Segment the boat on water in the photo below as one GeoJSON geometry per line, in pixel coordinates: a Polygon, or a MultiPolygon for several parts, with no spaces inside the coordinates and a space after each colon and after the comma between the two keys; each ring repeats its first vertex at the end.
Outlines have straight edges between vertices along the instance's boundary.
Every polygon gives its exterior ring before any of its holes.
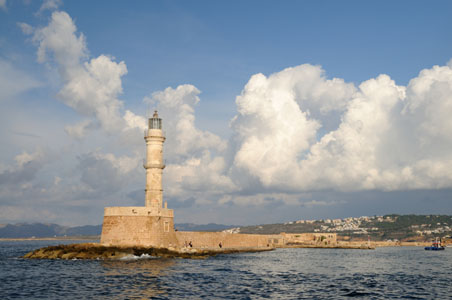
{"type": "Polygon", "coordinates": [[[430,246],[425,247],[424,249],[427,250],[431,250],[436,251],[441,250],[445,250],[445,248],[442,244],[441,238],[438,242],[438,239],[434,240],[436,241],[432,241],[432,245],[430,246]]]}

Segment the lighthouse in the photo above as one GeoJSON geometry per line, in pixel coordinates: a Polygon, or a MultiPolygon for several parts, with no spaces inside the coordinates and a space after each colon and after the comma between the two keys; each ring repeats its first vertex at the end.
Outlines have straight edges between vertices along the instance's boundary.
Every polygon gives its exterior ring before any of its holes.
{"type": "Polygon", "coordinates": [[[109,207],[104,207],[104,217],[101,238],[101,244],[112,246],[137,246],[166,248],[177,246],[177,240],[174,228],[174,211],[163,204],[162,174],[165,167],[163,156],[163,146],[165,138],[162,128],[162,121],[156,110],[152,117],[148,119],[148,128],[145,132],[144,138],[146,143],[146,157],[143,163],[146,172],[145,195],[145,206],[109,207]]]}
{"type": "Polygon", "coordinates": [[[163,159],[163,145],[165,138],[162,129],[162,119],[158,117],[158,113],[156,110],[151,118],[149,118],[147,132],[144,138],[146,142],[146,159],[143,165],[146,170],[145,204],[146,207],[149,207],[153,210],[160,212],[162,208],[163,195],[162,182],[162,176],[165,165],[163,159]]]}
{"type": "MultiPolygon", "coordinates": [[[[286,235],[256,235],[219,232],[192,232],[176,231],[174,227],[174,209],[169,209],[163,199],[162,176],[165,166],[163,155],[165,137],[162,127],[162,120],[159,116],[157,110],[148,121],[148,127],[143,134],[146,146],[146,154],[143,164],[146,174],[146,180],[144,188],[145,196],[144,206],[123,206],[105,207],[100,244],[106,246],[129,247],[162,248],[174,251],[191,252],[200,249],[219,249],[232,248],[236,249],[243,248],[264,248],[268,249],[275,244],[280,245],[279,239],[284,241],[286,235]]],[[[130,201],[134,199],[122,199],[118,201],[130,201]]]]}

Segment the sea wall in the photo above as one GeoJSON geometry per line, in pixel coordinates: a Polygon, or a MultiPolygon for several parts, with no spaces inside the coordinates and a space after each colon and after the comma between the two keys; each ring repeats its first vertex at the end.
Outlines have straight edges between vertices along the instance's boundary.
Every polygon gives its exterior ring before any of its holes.
{"type": "Polygon", "coordinates": [[[280,233],[284,238],[285,244],[312,244],[337,245],[337,233],[280,233]]]}
{"type": "Polygon", "coordinates": [[[226,249],[231,248],[262,248],[282,246],[284,243],[282,235],[268,235],[246,234],[237,234],[222,232],[196,232],[176,231],[176,237],[178,242],[178,246],[182,248],[187,247],[191,244],[193,248],[207,249],[218,248],[221,242],[222,247],[226,249]]]}

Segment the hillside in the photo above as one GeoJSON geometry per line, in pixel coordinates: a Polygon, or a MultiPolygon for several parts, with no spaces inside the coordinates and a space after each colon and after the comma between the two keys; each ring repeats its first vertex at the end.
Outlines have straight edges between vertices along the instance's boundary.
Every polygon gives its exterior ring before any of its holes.
{"type": "Polygon", "coordinates": [[[87,225],[83,226],[71,227],[63,226],[55,224],[33,223],[31,224],[26,223],[22,223],[20,224],[4,224],[0,226],[0,238],[31,238],[33,237],[38,238],[55,237],[78,236],[95,236],[100,235],[101,231],[101,225],[87,225]]]}
{"type": "Polygon", "coordinates": [[[398,215],[394,214],[392,215],[338,219],[312,220],[301,220],[280,224],[272,224],[241,227],[230,230],[231,232],[235,232],[255,234],[270,234],[283,232],[290,233],[317,232],[332,232],[337,233],[340,238],[356,240],[365,239],[369,237],[373,240],[402,240],[406,241],[411,240],[415,241],[428,240],[437,237],[449,236],[452,235],[452,216],[442,215],[398,215]]]}

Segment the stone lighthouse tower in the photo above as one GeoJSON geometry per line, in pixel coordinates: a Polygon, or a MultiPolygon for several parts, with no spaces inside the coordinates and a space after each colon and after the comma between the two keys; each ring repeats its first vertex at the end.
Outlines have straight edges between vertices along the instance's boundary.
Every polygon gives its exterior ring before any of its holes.
{"type": "Polygon", "coordinates": [[[153,117],[149,119],[148,128],[145,133],[146,149],[146,158],[143,165],[146,171],[145,200],[145,206],[129,207],[104,207],[104,219],[102,228],[101,245],[128,246],[165,247],[165,248],[177,246],[177,240],[174,228],[174,213],[172,209],[168,209],[166,203],[164,207],[162,205],[163,200],[162,177],[163,170],[165,167],[163,159],[163,145],[165,138],[162,129],[162,121],[156,110],[153,117]]]}
{"type": "Polygon", "coordinates": [[[149,119],[149,126],[146,134],[144,138],[146,142],[146,160],[144,163],[144,167],[146,171],[145,206],[151,208],[153,211],[160,212],[162,208],[163,191],[162,186],[162,174],[165,167],[163,159],[163,145],[165,138],[162,129],[162,121],[159,117],[157,111],[155,111],[152,118],[149,119]]]}

